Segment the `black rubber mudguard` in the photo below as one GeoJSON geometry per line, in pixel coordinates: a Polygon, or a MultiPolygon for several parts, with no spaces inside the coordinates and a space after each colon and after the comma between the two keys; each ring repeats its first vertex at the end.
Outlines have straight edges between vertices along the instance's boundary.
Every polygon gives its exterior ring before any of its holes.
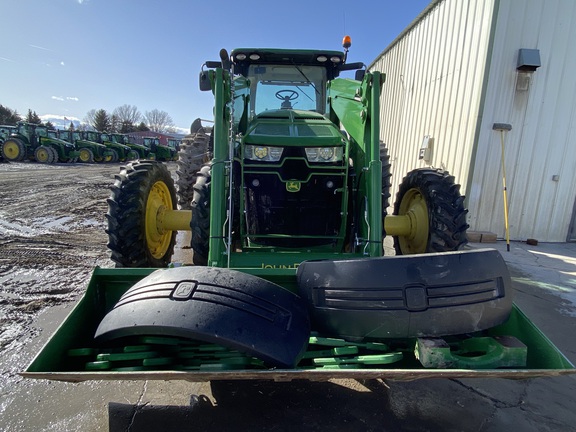
{"type": "Polygon", "coordinates": [[[491,249],[387,257],[340,261],[309,261],[301,263],[297,272],[300,295],[308,300],[312,321],[312,328],[324,334],[352,339],[367,339],[424,337],[460,334],[483,330],[500,324],[507,319],[512,309],[512,292],[510,275],[505,262],[498,251],[491,249]]]}
{"type": "Polygon", "coordinates": [[[306,304],[299,296],[269,281],[244,273],[227,269],[203,267],[182,267],[156,271],[129,289],[101,322],[94,337],[100,341],[135,335],[161,335],[181,337],[217,344],[241,351],[261,359],[270,366],[290,368],[296,365],[306,350],[310,331],[310,325],[306,304]]]}

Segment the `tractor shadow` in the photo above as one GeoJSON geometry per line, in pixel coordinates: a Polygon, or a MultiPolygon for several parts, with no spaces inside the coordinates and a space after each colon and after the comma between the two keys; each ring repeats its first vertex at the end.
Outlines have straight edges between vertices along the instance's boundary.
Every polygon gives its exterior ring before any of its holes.
{"type": "Polygon", "coordinates": [[[345,386],[329,382],[294,381],[288,382],[258,381],[211,381],[211,397],[204,395],[192,395],[190,406],[132,405],[109,402],[109,432],[126,431],[136,432],[155,431],[317,431],[401,430],[400,422],[391,411],[387,384],[377,380],[357,381],[349,379],[345,386]]]}

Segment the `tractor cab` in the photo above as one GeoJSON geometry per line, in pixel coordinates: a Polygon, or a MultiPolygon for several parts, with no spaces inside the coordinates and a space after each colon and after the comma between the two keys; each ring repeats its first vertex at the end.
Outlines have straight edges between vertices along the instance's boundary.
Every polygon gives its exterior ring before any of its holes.
{"type": "Polygon", "coordinates": [[[230,56],[234,73],[238,75],[235,81],[239,91],[245,85],[244,93],[249,95],[249,120],[264,112],[276,110],[296,110],[311,111],[323,114],[327,113],[328,82],[337,77],[342,70],[359,69],[363,67],[362,63],[345,64],[346,54],[340,51],[245,49],[241,48],[233,50],[230,56]]]}
{"type": "Polygon", "coordinates": [[[155,152],[157,148],[160,144],[159,139],[155,137],[145,137],[143,140],[143,145],[150,149],[151,151],[155,152]]]}
{"type": "Polygon", "coordinates": [[[34,134],[34,125],[24,122],[19,122],[18,125],[17,130],[17,134],[21,135],[28,139],[31,139],[34,134]]]}

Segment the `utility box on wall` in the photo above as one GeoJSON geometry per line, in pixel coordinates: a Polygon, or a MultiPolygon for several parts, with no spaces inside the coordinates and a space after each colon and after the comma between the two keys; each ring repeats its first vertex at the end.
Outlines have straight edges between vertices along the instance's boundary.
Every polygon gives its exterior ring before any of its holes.
{"type": "Polygon", "coordinates": [[[430,163],[431,159],[431,156],[433,140],[429,135],[425,135],[423,139],[420,149],[419,154],[419,160],[422,160],[427,163],[430,163]]]}
{"type": "Polygon", "coordinates": [[[538,49],[527,49],[523,48],[518,51],[517,71],[522,71],[533,72],[541,66],[540,53],[538,49]]]}

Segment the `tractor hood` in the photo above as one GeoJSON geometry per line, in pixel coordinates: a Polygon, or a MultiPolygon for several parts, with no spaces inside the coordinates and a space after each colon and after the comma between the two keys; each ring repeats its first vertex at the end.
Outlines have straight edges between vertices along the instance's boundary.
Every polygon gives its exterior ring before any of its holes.
{"type": "Polygon", "coordinates": [[[322,115],[316,112],[295,110],[270,110],[259,114],[253,119],[248,128],[244,142],[251,144],[278,144],[287,145],[291,144],[321,146],[332,146],[342,144],[344,138],[339,129],[322,115]]]}

